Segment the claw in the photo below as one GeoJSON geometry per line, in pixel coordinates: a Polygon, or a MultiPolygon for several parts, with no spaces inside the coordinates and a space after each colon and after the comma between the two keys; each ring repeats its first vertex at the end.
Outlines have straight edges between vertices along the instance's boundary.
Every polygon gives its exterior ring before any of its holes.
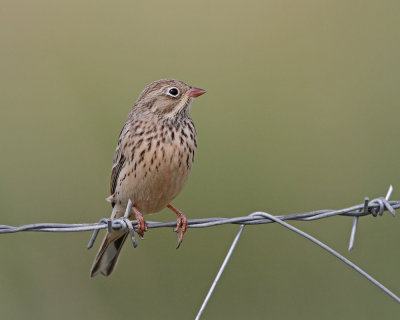
{"type": "Polygon", "coordinates": [[[170,204],[168,204],[167,207],[177,214],[177,224],[175,229],[174,230],[177,234],[178,239],[178,243],[176,248],[177,250],[180,246],[183,240],[184,234],[186,232],[188,223],[186,218],[182,212],[174,207],[170,204]],[[180,228],[181,230],[180,236],[178,233],[180,228]]]}
{"type": "Polygon", "coordinates": [[[180,246],[182,242],[184,237],[184,233],[186,232],[188,223],[186,218],[181,212],[178,216],[177,221],[177,225],[173,232],[175,232],[177,233],[178,241],[176,249],[178,249],[180,246]],[[179,236],[178,232],[179,234],[179,229],[181,229],[181,232],[179,236]]]}
{"type": "Polygon", "coordinates": [[[144,219],[142,214],[133,206],[132,208],[133,208],[137,222],[137,226],[136,231],[138,234],[141,240],[143,240],[144,232],[146,232],[148,228],[147,227],[146,221],[144,219]]]}

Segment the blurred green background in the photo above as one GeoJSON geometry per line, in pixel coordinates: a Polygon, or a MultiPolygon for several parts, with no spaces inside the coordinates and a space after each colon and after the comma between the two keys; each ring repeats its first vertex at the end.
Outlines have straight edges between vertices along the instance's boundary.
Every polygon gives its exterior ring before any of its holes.
{"type": "MultiPolygon", "coordinates": [[[[326,208],[341,208],[362,202],[364,196],[375,197],[384,195],[390,183],[396,187],[392,199],[400,198],[399,144],[398,139],[400,60],[400,3],[396,1],[45,1],[2,1],[0,5],[0,69],[1,224],[15,225],[40,222],[93,222],[110,215],[111,207],[103,200],[108,195],[111,164],[118,135],[128,112],[143,88],[151,81],[167,77],[176,78],[209,91],[192,106],[192,115],[197,127],[199,143],[194,169],[186,187],[174,204],[192,218],[242,216],[258,210],[279,214],[326,208]]],[[[193,319],[196,314],[237,230],[237,225],[189,230],[181,250],[175,250],[176,237],[170,229],[150,230],[136,250],[127,244],[115,273],[109,278],[89,279],[89,269],[100,241],[89,251],[85,249],[91,233],[19,233],[0,236],[0,307],[3,319],[193,319]]],[[[204,319],[399,319],[398,305],[361,276],[321,249],[277,225],[248,226],[204,314],[204,319]]],[[[354,252],[346,253],[352,219],[339,217],[316,222],[295,224],[343,253],[394,291],[400,293],[399,267],[400,221],[387,214],[378,218],[368,217],[361,219],[354,252]]],[[[176,217],[166,210],[147,219],[168,222],[176,217]]]]}

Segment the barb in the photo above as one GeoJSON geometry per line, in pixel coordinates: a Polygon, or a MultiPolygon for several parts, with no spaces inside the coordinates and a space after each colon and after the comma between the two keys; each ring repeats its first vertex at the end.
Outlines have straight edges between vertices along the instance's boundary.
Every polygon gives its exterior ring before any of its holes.
{"type": "MultiPolygon", "coordinates": [[[[357,229],[358,222],[359,216],[358,218],[357,216],[353,218],[353,222],[351,234],[349,244],[348,251],[351,251],[354,245],[355,237],[357,229]]],[[[368,211],[368,207],[369,199],[367,196],[364,201],[364,208],[359,210],[362,212],[367,213],[368,211]]]]}
{"type": "MultiPolygon", "coordinates": [[[[381,198],[375,199],[371,202],[373,203],[376,202],[381,205],[384,203],[388,208],[392,215],[395,216],[395,212],[394,210],[389,208],[389,207],[391,207],[386,205],[391,196],[393,191],[393,187],[394,186],[390,185],[386,195],[385,198],[381,198]]],[[[353,249],[355,240],[356,230],[357,232],[358,221],[359,217],[355,216],[353,219],[353,223],[351,233],[349,244],[348,251],[351,251],[353,249]]],[[[367,215],[369,198],[367,196],[364,201],[364,208],[361,210],[360,208],[360,212],[362,211],[367,215]]],[[[372,213],[376,218],[376,212],[372,212],[372,213]]],[[[382,215],[383,212],[379,214],[382,215]]]]}

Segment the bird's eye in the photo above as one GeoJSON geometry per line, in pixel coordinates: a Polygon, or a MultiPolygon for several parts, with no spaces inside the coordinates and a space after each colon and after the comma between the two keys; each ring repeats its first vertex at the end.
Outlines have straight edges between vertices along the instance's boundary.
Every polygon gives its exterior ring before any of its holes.
{"type": "Polygon", "coordinates": [[[177,88],[173,87],[174,88],[170,88],[168,91],[168,95],[172,96],[173,97],[177,97],[179,94],[179,90],[177,88]]]}

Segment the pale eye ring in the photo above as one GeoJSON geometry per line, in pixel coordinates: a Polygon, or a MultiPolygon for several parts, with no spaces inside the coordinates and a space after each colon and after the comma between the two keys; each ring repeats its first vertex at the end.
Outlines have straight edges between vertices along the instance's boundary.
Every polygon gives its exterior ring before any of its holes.
{"type": "Polygon", "coordinates": [[[174,97],[174,98],[178,96],[179,94],[179,89],[175,88],[177,87],[173,87],[169,89],[167,93],[167,95],[174,97]]]}

